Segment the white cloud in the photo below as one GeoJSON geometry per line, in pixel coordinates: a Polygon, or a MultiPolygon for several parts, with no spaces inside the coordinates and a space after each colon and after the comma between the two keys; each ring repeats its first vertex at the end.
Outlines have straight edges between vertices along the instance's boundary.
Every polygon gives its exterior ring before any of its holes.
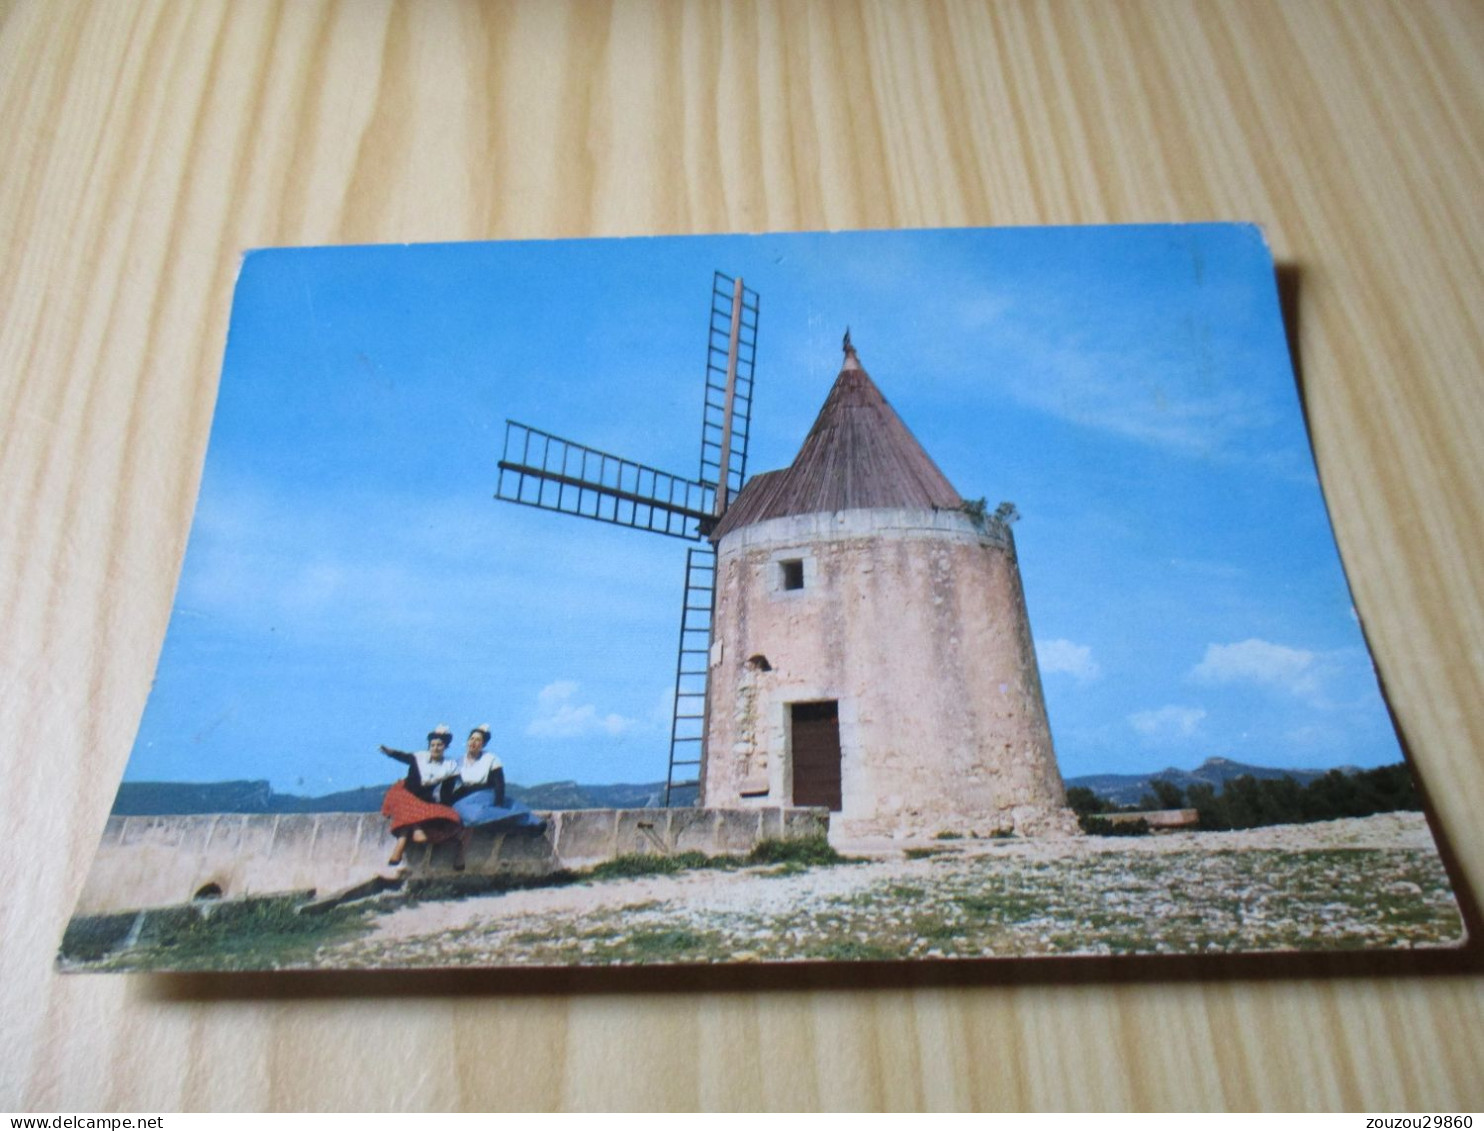
{"type": "Polygon", "coordinates": [[[1282,690],[1302,699],[1317,703],[1322,697],[1320,656],[1312,651],[1297,649],[1254,638],[1234,644],[1209,644],[1203,660],[1192,669],[1190,676],[1195,682],[1211,685],[1248,683],[1282,690]]]}
{"type": "Polygon", "coordinates": [[[580,687],[576,681],[560,680],[547,685],[538,693],[536,713],[524,732],[530,737],[563,739],[601,735],[616,736],[624,733],[634,726],[634,721],[614,713],[600,715],[594,704],[579,704],[575,701],[580,687]]]}
{"type": "Polygon", "coordinates": [[[653,702],[649,715],[649,721],[651,728],[662,729],[667,732],[672,723],[676,702],[676,688],[672,685],[663,690],[653,702]]]}
{"type": "Polygon", "coordinates": [[[1159,709],[1137,712],[1128,716],[1128,721],[1137,732],[1148,738],[1165,740],[1190,738],[1195,734],[1207,713],[1203,708],[1168,705],[1159,709]]]}
{"type": "Polygon", "coordinates": [[[1091,647],[1087,645],[1079,645],[1063,638],[1036,642],[1036,654],[1042,674],[1059,673],[1069,674],[1080,682],[1088,682],[1098,679],[1102,674],[1100,665],[1093,659],[1091,647]]]}
{"type": "Polygon", "coordinates": [[[1343,728],[1320,724],[1307,724],[1286,731],[1283,736],[1284,743],[1290,747],[1309,749],[1342,749],[1346,741],[1347,733],[1343,728]]]}

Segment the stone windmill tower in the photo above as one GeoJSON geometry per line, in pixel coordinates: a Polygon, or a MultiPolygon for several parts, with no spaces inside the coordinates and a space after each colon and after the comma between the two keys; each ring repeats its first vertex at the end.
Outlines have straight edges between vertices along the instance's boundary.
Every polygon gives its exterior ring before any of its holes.
{"type": "Polygon", "coordinates": [[[1076,831],[1055,759],[1010,526],[994,515],[974,514],[879,392],[846,335],[844,367],[791,467],[751,477],[710,535],[717,552],[706,750],[700,801],[708,807],[822,805],[833,810],[832,828],[852,836],[1011,829],[1028,834],[1076,831]]]}

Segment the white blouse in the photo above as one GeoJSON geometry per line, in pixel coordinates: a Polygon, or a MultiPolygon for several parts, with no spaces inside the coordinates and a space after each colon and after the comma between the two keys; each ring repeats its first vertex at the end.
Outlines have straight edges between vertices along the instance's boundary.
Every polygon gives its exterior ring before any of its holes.
{"type": "Polygon", "coordinates": [[[458,775],[460,765],[454,760],[446,757],[436,763],[428,750],[422,750],[414,754],[420,777],[421,784],[425,787],[433,786],[458,775]]]}
{"type": "Polygon", "coordinates": [[[476,759],[471,760],[466,756],[458,765],[458,772],[465,786],[483,786],[489,783],[490,778],[494,771],[503,767],[500,759],[490,751],[485,751],[476,759]]]}

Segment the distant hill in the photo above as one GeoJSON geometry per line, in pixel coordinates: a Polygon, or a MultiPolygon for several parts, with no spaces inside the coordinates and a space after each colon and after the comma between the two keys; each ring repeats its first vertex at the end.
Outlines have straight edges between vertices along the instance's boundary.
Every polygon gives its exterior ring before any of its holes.
{"type": "MultiPolygon", "coordinates": [[[[318,797],[274,793],[266,780],[212,783],[126,782],[120,786],[112,811],[116,815],[166,815],[204,813],[266,813],[379,812],[386,785],[367,786],[318,797]]],[[[1258,779],[1291,777],[1303,786],[1328,772],[1323,770],[1293,770],[1247,764],[1213,756],[1192,772],[1171,768],[1146,774],[1100,774],[1065,779],[1067,787],[1082,786],[1118,805],[1136,805],[1155,779],[1163,779],[1184,789],[1195,783],[1209,783],[1219,793],[1227,781],[1247,774],[1258,779]]],[[[659,807],[663,799],[664,783],[595,785],[566,781],[529,786],[509,785],[508,795],[535,810],[659,807]]],[[[1341,767],[1345,773],[1355,773],[1355,767],[1341,767]]]]}
{"type": "MultiPolygon", "coordinates": [[[[270,813],[379,812],[387,785],[367,786],[317,797],[275,793],[267,781],[239,781],[214,783],[122,782],[111,812],[117,816],[174,815],[210,813],[254,814],[270,813]]],[[[535,810],[594,808],[636,808],[657,807],[663,797],[664,783],[600,785],[582,785],[569,781],[526,786],[510,784],[507,795],[535,810]]]]}
{"type": "Polygon", "coordinates": [[[234,781],[215,783],[122,783],[115,799],[111,813],[122,816],[147,815],[172,815],[206,813],[259,813],[270,812],[272,792],[268,781],[234,781]]]}
{"type": "Polygon", "coordinates": [[[387,785],[377,785],[342,791],[318,797],[305,797],[289,794],[272,794],[266,812],[297,813],[328,812],[379,812],[387,785]]]}
{"type": "Polygon", "coordinates": [[[643,808],[658,807],[663,799],[664,783],[600,785],[580,785],[576,782],[566,781],[526,787],[511,784],[508,793],[534,810],[601,808],[643,808]]]}
{"type": "MultiPolygon", "coordinates": [[[[1291,778],[1304,786],[1330,771],[1307,769],[1283,769],[1242,763],[1212,756],[1193,771],[1171,768],[1146,774],[1111,774],[1089,775],[1065,779],[1066,787],[1084,787],[1118,805],[1135,805],[1150,789],[1150,783],[1156,779],[1165,780],[1183,789],[1198,783],[1210,784],[1219,793],[1227,781],[1246,775],[1259,779],[1291,778]]],[[[1346,774],[1355,773],[1357,767],[1339,767],[1346,774]]]]}

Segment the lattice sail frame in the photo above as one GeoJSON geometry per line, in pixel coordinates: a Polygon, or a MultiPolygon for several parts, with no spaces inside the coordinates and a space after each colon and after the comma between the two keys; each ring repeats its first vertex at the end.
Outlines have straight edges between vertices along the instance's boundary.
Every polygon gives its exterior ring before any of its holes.
{"type": "MultiPolygon", "coordinates": [[[[718,271],[714,274],[707,344],[701,447],[700,482],[713,490],[713,503],[718,519],[745,482],[760,306],[759,296],[741,281],[718,271]]],[[[698,801],[709,727],[709,685],[715,586],[715,551],[709,544],[688,551],[679,631],[669,761],[664,799],[667,806],[698,801]]]]}
{"type": "MultiPolygon", "coordinates": [[[[495,495],[497,499],[692,541],[703,540],[745,482],[760,309],[759,296],[741,281],[719,271],[714,273],[708,326],[699,476],[689,480],[508,419],[495,495]]],[[[709,676],[715,565],[714,550],[708,544],[688,550],[677,657],[675,693],[665,797],[666,807],[699,789],[708,726],[709,676]]]]}
{"type": "Polygon", "coordinates": [[[737,280],[718,271],[714,274],[707,347],[699,481],[715,489],[724,478],[727,486],[727,503],[741,490],[746,474],[760,306],[758,294],[737,280]],[[727,388],[730,383],[733,393],[730,414],[730,445],[724,443],[728,415],[727,388]],[[726,476],[719,473],[724,455],[729,465],[726,476]]]}
{"type": "Polygon", "coordinates": [[[715,487],[683,478],[508,420],[495,497],[502,500],[690,540],[702,538],[714,521],[715,487]]]}

